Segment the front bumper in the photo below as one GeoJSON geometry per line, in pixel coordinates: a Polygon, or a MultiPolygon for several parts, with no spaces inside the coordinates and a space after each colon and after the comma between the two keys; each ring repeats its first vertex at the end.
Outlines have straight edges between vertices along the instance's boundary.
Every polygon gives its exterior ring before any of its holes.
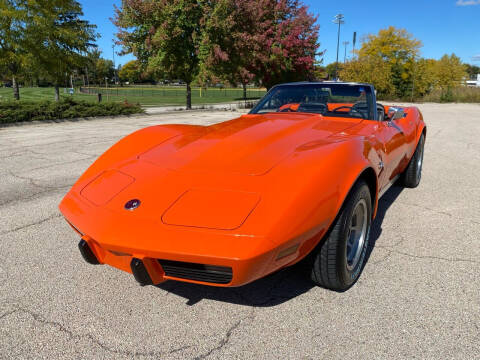
{"type": "Polygon", "coordinates": [[[307,239],[294,239],[283,242],[276,241],[260,236],[242,234],[237,231],[203,229],[163,224],[160,218],[139,217],[128,211],[114,212],[110,209],[90,204],[77,193],[72,191],[65,196],[59,207],[66,220],[81,237],[80,247],[83,257],[91,264],[107,264],[116,268],[133,274],[142,285],[158,284],[166,280],[174,280],[225,287],[230,286],[240,286],[256,280],[292,263],[305,254],[302,250],[302,244],[307,239]]]}
{"type": "MultiPolygon", "coordinates": [[[[192,262],[155,258],[138,252],[134,254],[116,250],[108,250],[98,242],[84,235],[79,242],[79,249],[85,261],[91,264],[106,264],[127,272],[131,273],[140,285],[155,285],[167,280],[173,280],[217,286],[240,286],[253,281],[281,267],[281,263],[270,266],[276,251],[267,252],[250,259],[220,259],[210,258],[209,260],[203,259],[201,263],[194,255],[190,258],[192,262]],[[220,261],[223,265],[217,265],[220,261]]],[[[175,258],[175,254],[172,254],[171,258],[175,258]]]]}

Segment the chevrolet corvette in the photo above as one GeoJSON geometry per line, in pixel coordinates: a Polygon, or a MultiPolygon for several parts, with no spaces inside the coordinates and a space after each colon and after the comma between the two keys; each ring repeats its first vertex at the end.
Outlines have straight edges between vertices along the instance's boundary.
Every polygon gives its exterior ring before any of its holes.
{"type": "Polygon", "coordinates": [[[357,281],[365,264],[371,225],[376,215],[379,199],[394,182],[412,188],[420,184],[426,129],[422,114],[416,107],[393,107],[377,103],[375,89],[371,84],[334,82],[302,82],[277,85],[266,94],[249,113],[232,120],[208,126],[190,125],[156,125],[139,130],[122,139],[103,154],[85,171],[58,205],[66,220],[80,236],[79,250],[89,264],[107,264],[132,274],[141,285],[158,284],[168,279],[217,286],[241,286],[303,260],[308,265],[309,275],[315,284],[336,291],[346,290],[357,281]]]}

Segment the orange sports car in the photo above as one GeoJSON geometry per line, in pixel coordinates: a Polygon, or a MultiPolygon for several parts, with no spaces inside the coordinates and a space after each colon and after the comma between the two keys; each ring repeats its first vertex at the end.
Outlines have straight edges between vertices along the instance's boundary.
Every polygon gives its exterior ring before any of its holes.
{"type": "Polygon", "coordinates": [[[144,128],[122,139],[99,157],[78,180],[58,206],[68,222],[80,235],[79,249],[85,260],[92,264],[107,264],[133,274],[140,285],[157,284],[167,279],[219,286],[241,286],[306,258],[313,281],[320,286],[339,291],[347,289],[357,280],[364,266],[371,224],[375,217],[379,198],[398,178],[405,187],[415,187],[420,183],[426,130],[422,115],[416,107],[399,108],[377,104],[374,87],[368,84],[332,82],[300,82],[274,86],[249,113],[232,120],[209,126],[187,125],[161,125],[144,128]]]}

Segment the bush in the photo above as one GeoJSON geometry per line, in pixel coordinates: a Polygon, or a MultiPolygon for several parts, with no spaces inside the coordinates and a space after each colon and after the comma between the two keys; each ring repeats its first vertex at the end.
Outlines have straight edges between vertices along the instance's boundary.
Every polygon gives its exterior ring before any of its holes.
{"type": "Polygon", "coordinates": [[[139,105],[134,105],[127,103],[91,103],[67,98],[58,102],[47,101],[37,102],[16,101],[0,102],[0,124],[5,123],[11,123],[27,121],[50,120],[61,119],[80,118],[98,116],[105,116],[126,115],[144,112],[139,105]]]}
{"type": "Polygon", "coordinates": [[[439,89],[433,91],[424,97],[422,100],[428,102],[447,102],[470,103],[480,103],[480,88],[462,86],[457,88],[449,89],[443,91],[439,89]]]}

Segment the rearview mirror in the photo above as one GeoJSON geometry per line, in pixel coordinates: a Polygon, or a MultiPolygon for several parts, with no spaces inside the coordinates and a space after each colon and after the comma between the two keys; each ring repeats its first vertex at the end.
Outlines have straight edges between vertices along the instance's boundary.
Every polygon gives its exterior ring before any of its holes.
{"type": "Polygon", "coordinates": [[[389,121],[393,121],[404,117],[404,108],[390,107],[386,118],[389,121]]]}

